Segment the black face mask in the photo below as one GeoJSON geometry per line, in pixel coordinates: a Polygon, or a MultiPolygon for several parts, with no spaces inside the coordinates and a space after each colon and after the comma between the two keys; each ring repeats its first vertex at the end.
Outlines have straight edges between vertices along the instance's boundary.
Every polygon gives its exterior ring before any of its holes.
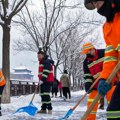
{"type": "Polygon", "coordinates": [[[94,56],[90,54],[86,54],[88,58],[93,58],[94,56]]]}
{"type": "Polygon", "coordinates": [[[109,0],[105,0],[103,5],[102,6],[97,12],[101,15],[106,17],[107,21],[108,22],[112,21],[114,17],[115,13],[115,11],[113,7],[112,8],[112,4],[109,0]]]}

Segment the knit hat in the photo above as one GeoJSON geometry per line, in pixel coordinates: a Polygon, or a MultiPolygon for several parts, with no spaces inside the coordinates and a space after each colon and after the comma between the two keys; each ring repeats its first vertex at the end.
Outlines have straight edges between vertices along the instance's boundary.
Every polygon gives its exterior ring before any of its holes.
{"type": "Polygon", "coordinates": [[[93,2],[102,1],[106,1],[104,0],[84,0],[84,4],[87,9],[90,10],[96,9],[95,8],[95,6],[91,3],[93,2]]]}
{"type": "Polygon", "coordinates": [[[88,42],[90,43],[86,43],[83,45],[81,54],[86,54],[90,49],[95,48],[92,44],[93,43],[88,42]]]}
{"type": "Polygon", "coordinates": [[[37,54],[45,54],[45,53],[42,48],[39,48],[39,50],[37,54]]]}

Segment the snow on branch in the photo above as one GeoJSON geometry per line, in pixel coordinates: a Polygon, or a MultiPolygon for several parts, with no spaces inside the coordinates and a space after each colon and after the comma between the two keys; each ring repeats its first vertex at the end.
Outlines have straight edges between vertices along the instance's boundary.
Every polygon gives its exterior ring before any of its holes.
{"type": "Polygon", "coordinates": [[[10,15],[10,17],[12,17],[20,11],[24,6],[28,0],[20,0],[20,1],[16,3],[16,4],[15,6],[15,1],[12,7],[13,10],[12,11],[10,15]]]}
{"type": "Polygon", "coordinates": [[[5,20],[3,19],[10,19],[22,9],[28,0],[1,0],[0,3],[0,15],[3,21],[5,20]]]}
{"type": "Polygon", "coordinates": [[[3,25],[4,23],[4,22],[0,17],[0,25],[3,25]]]}

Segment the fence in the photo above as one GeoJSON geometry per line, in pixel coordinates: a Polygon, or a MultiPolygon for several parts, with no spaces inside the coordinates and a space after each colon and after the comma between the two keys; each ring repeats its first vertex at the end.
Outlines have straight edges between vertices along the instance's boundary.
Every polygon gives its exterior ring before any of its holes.
{"type": "Polygon", "coordinates": [[[11,85],[10,88],[11,96],[15,96],[26,95],[34,93],[36,87],[38,83],[37,82],[33,82],[19,81],[11,81],[10,84],[11,85]]]}

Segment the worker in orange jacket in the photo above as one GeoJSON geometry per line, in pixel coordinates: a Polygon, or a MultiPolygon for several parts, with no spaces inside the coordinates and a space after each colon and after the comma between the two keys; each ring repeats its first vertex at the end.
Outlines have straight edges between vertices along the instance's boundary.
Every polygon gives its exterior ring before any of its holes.
{"type": "MultiPolygon", "coordinates": [[[[90,108],[89,107],[93,101],[98,92],[97,90],[98,84],[99,82],[96,83],[92,89],[91,91],[90,89],[91,85],[96,81],[99,76],[101,71],[102,71],[103,67],[104,53],[105,50],[103,49],[97,49],[91,44],[93,43],[88,42],[90,43],[85,43],[82,48],[82,52],[80,53],[85,54],[86,54],[86,57],[83,63],[84,76],[85,84],[85,88],[86,92],[90,93],[89,94],[88,99],[88,106],[86,107],[90,108]]],[[[96,115],[99,103],[99,101],[98,101],[92,111],[87,118],[87,120],[96,120],[96,115]]],[[[106,97],[108,104],[109,104],[112,94],[115,88],[115,86],[113,86],[111,90],[107,93],[106,97]]],[[[115,77],[114,80],[116,80],[115,77]]],[[[101,98],[104,99],[104,98],[105,97],[101,98]]]]}
{"type": "Polygon", "coordinates": [[[0,71],[0,117],[2,115],[1,110],[1,99],[3,90],[6,83],[6,81],[1,70],[0,71]]]}
{"type": "MultiPolygon", "coordinates": [[[[106,44],[105,57],[103,67],[103,69],[100,75],[100,81],[98,87],[98,91],[103,97],[110,90],[112,85],[105,82],[108,77],[111,73],[120,59],[120,0],[84,0],[84,4],[87,9],[92,10],[96,8],[98,13],[106,18],[106,22],[104,23],[103,30],[104,37],[106,44]]],[[[107,109],[107,120],[120,120],[120,84],[120,79],[118,83],[116,86],[116,88],[113,94],[109,105],[107,109]]],[[[118,73],[118,76],[120,76],[120,70],[118,73]]]]}

